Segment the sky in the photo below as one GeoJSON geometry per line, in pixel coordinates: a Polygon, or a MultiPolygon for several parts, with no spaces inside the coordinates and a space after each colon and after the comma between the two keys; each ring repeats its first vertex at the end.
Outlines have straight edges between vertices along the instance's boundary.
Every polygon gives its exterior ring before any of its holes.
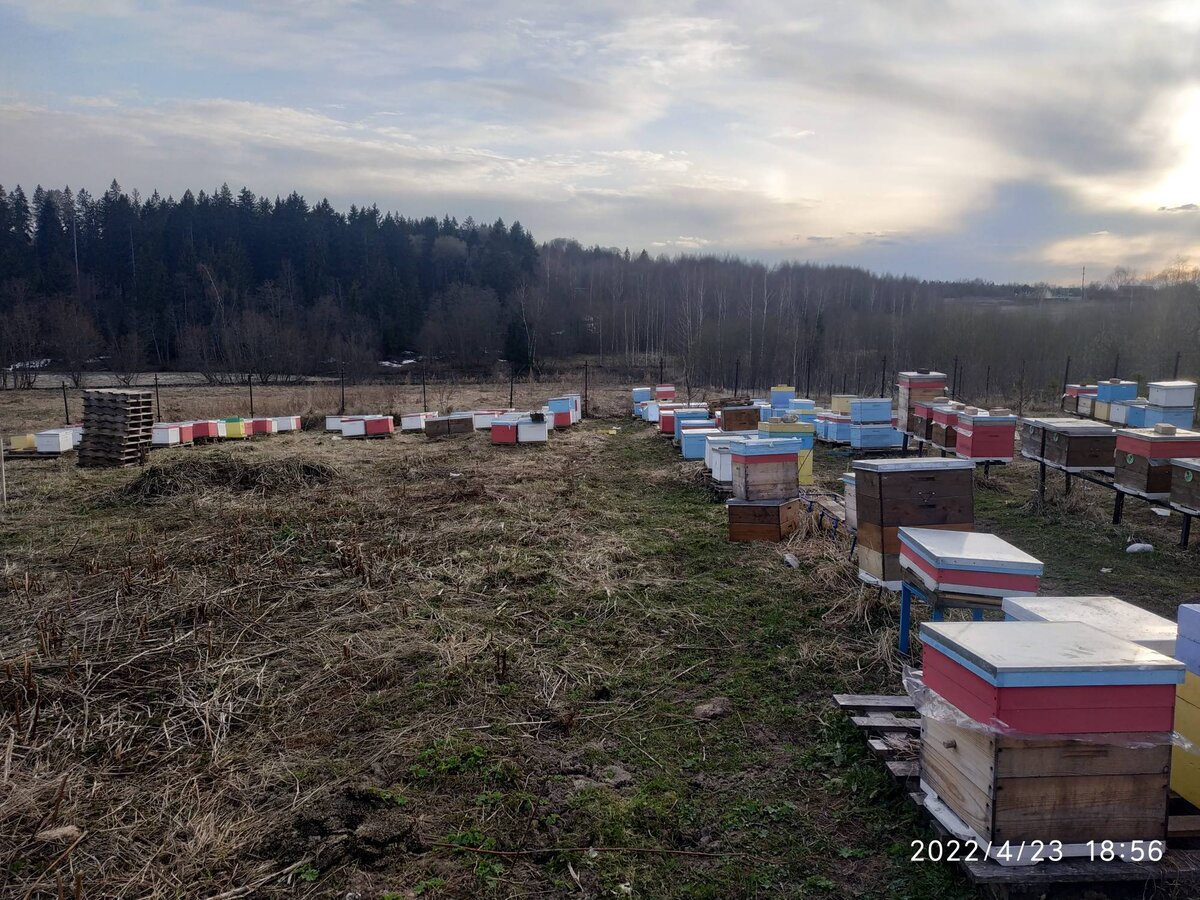
{"type": "Polygon", "coordinates": [[[1200,1],[1058,2],[1054,0],[742,0],[736,3],[632,0],[591,2],[343,0],[0,0],[0,184],[104,190],[115,177],[124,189],[173,196],[227,184],[272,197],[298,191],[313,203],[325,196],[339,208],[373,203],[404,215],[519,220],[541,241],[566,236],[581,242],[661,253],[700,252],[847,264],[923,277],[1078,283],[1084,266],[1089,280],[1102,280],[1119,264],[1149,275],[1181,257],[1200,263],[1200,1]]]}

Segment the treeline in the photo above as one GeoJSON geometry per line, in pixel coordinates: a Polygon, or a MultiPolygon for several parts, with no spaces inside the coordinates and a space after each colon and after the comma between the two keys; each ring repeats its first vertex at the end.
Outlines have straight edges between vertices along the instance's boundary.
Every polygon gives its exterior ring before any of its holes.
{"type": "Polygon", "coordinates": [[[0,362],[18,382],[34,377],[25,363],[48,357],[74,374],[102,365],[119,373],[151,368],[196,370],[215,380],[233,372],[251,373],[265,381],[345,367],[356,375],[372,373],[380,360],[429,346],[452,349],[460,345],[456,319],[463,314],[483,321],[503,352],[527,363],[522,325],[510,302],[516,288],[530,279],[537,260],[537,246],[519,224],[407,218],[366,206],[339,213],[325,200],[311,206],[297,193],[271,200],[223,186],[211,194],[186,192],[179,200],[124,192],[115,181],[103,195],[37,188],[30,200],[20,186],[0,193],[0,307],[6,326],[0,333],[0,362]]]}
{"type": "Polygon", "coordinates": [[[1057,390],[1069,354],[1072,378],[1171,376],[1179,352],[1182,376],[1200,371],[1200,270],[1183,262],[1146,276],[1118,268],[1106,282],[1062,291],[1044,285],[944,282],[876,275],[859,268],[792,263],[769,266],[733,257],[662,256],[581,245],[564,238],[539,246],[519,224],[408,218],[370,206],[339,213],[325,200],[311,206],[298,194],[272,200],[227,187],[175,199],[126,193],[115,183],[101,196],[38,188],[30,201],[20,187],[0,191],[0,374],[7,385],[29,384],[38,370],[24,364],[46,358],[78,380],[97,367],[128,375],[152,369],[194,370],[215,381],[250,373],[262,382],[344,370],[351,378],[379,374],[379,361],[420,353],[430,365],[481,376],[533,371],[583,354],[628,377],[658,372],[681,383],[761,389],[783,380],[820,395],[832,389],[872,393],[907,366],[957,367],[960,396],[978,399],[1057,390]]]}

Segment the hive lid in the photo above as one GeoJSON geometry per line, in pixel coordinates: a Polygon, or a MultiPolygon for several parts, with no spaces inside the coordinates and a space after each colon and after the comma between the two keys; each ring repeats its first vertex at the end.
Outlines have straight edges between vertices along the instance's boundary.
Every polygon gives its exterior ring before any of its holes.
{"type": "Polygon", "coordinates": [[[1198,386],[1195,382],[1184,380],[1174,380],[1170,381],[1159,381],[1147,383],[1148,388],[1174,388],[1187,387],[1194,388],[1198,386]]]}
{"type": "Polygon", "coordinates": [[[898,532],[901,544],[941,567],[962,568],[985,566],[990,570],[999,569],[1016,574],[1040,575],[1043,568],[1041,561],[993,534],[901,526],[898,532]]]}
{"type": "Polygon", "coordinates": [[[1046,622],[1017,621],[1013,622],[923,622],[920,630],[922,641],[960,662],[995,686],[1035,686],[1039,683],[1181,683],[1184,669],[1183,664],[1159,652],[1081,622],[1046,622]],[[1047,678],[1051,673],[1075,678],[1047,678]]]}
{"type": "Polygon", "coordinates": [[[1002,601],[1003,611],[1012,618],[1022,621],[1081,622],[1092,624],[1104,631],[1143,645],[1150,645],[1161,652],[1172,653],[1178,629],[1175,622],[1113,596],[1033,596],[1006,597],[1002,601]]]}
{"type": "Polygon", "coordinates": [[[1200,432],[1168,426],[1173,429],[1170,433],[1157,430],[1159,426],[1153,428],[1135,429],[1116,429],[1116,435],[1142,440],[1153,441],[1171,441],[1182,440],[1187,441],[1200,440],[1200,432]]]}
{"type": "Polygon", "coordinates": [[[948,458],[928,457],[926,458],[899,458],[893,459],[859,460],[853,462],[852,467],[857,471],[888,473],[912,471],[934,471],[968,469],[974,470],[975,464],[972,460],[948,458]]]}

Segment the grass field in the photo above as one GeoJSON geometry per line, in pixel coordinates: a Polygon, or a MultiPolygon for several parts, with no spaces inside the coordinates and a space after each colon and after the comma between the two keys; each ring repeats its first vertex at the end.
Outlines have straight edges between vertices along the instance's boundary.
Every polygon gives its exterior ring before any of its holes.
{"type": "MultiPolygon", "coordinates": [[[[895,598],[859,587],[842,544],[804,533],[785,546],[728,544],[722,508],[666,440],[625,418],[591,420],[541,447],[492,447],[483,436],[434,442],[411,436],[357,443],[310,432],[215,448],[155,452],[145,470],[78,470],[71,459],[9,464],[10,510],[0,526],[4,605],[0,627],[0,835],[0,896],[52,897],[306,896],[407,897],[975,897],[953,867],[908,862],[909,842],[924,833],[912,809],[829,699],[833,692],[900,692],[895,598]]],[[[1121,528],[1106,525],[1110,495],[1090,487],[1063,498],[1055,481],[1045,516],[1032,513],[1033,466],[1020,463],[977,480],[977,520],[1046,561],[1045,592],[1116,594],[1168,614],[1200,584],[1198,554],[1173,548],[1179,526],[1131,503],[1121,528]],[[1124,555],[1128,539],[1150,539],[1155,554],[1124,555]]],[[[41,395],[0,395],[5,421],[45,425],[41,395]]],[[[221,415],[235,397],[191,393],[179,398],[179,415],[221,415]]],[[[507,385],[439,396],[442,408],[507,401],[507,385]]],[[[849,461],[822,451],[817,473],[829,485],[849,461]]],[[[624,393],[596,392],[594,407],[616,413],[624,393]]],[[[329,412],[316,395],[310,405],[263,412],[329,412]]],[[[389,401],[363,388],[363,408],[389,401]]]]}

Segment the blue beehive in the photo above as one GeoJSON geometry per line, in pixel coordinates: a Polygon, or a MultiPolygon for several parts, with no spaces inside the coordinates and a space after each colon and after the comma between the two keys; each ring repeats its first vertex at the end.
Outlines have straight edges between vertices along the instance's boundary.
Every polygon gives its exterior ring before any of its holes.
{"type": "Polygon", "coordinates": [[[1125,424],[1131,428],[1143,428],[1148,427],[1146,423],[1147,413],[1147,404],[1143,402],[1133,403],[1126,402],[1126,415],[1125,424]]]}
{"type": "Polygon", "coordinates": [[[851,424],[862,425],[890,424],[892,411],[890,398],[857,398],[850,401],[850,410],[851,424]]]}
{"type": "Polygon", "coordinates": [[[852,448],[857,449],[890,449],[902,447],[903,436],[897,429],[889,425],[870,425],[850,424],[849,429],[849,441],[852,448]]]}
{"type": "Polygon", "coordinates": [[[704,459],[705,453],[706,439],[712,435],[723,434],[718,429],[713,427],[690,429],[682,433],[681,442],[681,452],[684,459],[704,459]]]}
{"type": "Polygon", "coordinates": [[[573,408],[573,400],[569,397],[556,397],[548,399],[548,407],[551,412],[571,412],[573,408]]]}
{"type": "Polygon", "coordinates": [[[681,423],[686,420],[707,419],[708,413],[706,409],[675,409],[674,426],[674,436],[677,441],[681,439],[681,423]]]}
{"type": "Polygon", "coordinates": [[[1162,423],[1173,425],[1179,428],[1191,429],[1193,425],[1194,413],[1192,407],[1167,407],[1148,405],[1144,407],[1145,413],[1145,422],[1141,427],[1151,428],[1156,425],[1162,423]]]}
{"type": "Polygon", "coordinates": [[[790,401],[795,397],[796,391],[795,387],[784,385],[776,385],[771,388],[770,393],[770,405],[776,409],[787,409],[790,401]]]}
{"type": "Polygon", "coordinates": [[[1132,400],[1137,398],[1138,382],[1115,379],[1098,382],[1096,399],[1101,402],[1112,402],[1118,400],[1132,400]]]}

